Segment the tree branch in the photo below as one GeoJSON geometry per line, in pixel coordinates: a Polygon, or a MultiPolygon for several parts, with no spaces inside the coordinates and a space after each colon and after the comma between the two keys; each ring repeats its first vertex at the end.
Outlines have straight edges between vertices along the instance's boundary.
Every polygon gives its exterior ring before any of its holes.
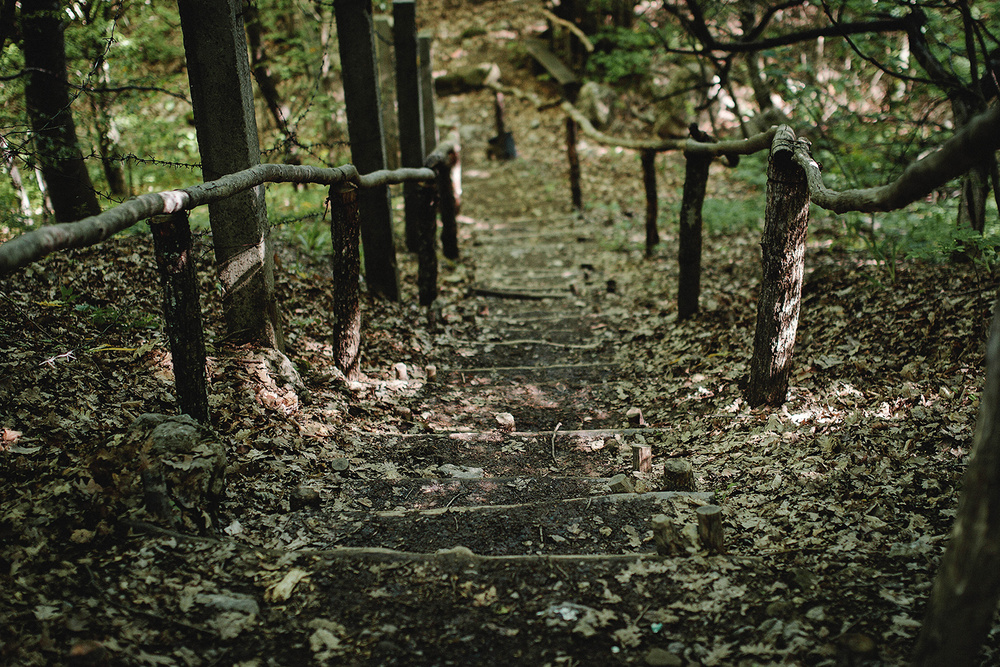
{"type": "Polygon", "coordinates": [[[1000,147],[1000,107],[994,107],[973,118],[935,152],[909,165],[896,180],[889,184],[873,188],[833,191],[825,186],[819,166],[812,157],[806,144],[800,142],[794,153],[794,159],[806,172],[812,202],[835,213],[852,211],[869,212],[897,210],[929,194],[936,188],[968,171],[974,165],[979,164],[1000,147]]]}

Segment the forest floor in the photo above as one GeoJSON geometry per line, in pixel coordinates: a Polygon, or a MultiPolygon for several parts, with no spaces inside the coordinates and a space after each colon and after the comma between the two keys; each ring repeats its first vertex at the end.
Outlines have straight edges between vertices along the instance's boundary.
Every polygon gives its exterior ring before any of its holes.
{"type": "MultiPolygon", "coordinates": [[[[585,210],[577,215],[568,202],[562,115],[508,95],[507,112],[520,157],[508,162],[487,161],[484,149],[493,132],[493,93],[482,90],[438,100],[438,114],[461,127],[464,175],[459,261],[442,266],[440,299],[430,311],[417,308],[413,257],[400,255],[404,294],[401,304],[364,301],[362,380],[348,383],[333,368],[330,340],[331,284],[325,262],[281,247],[278,280],[290,356],[309,392],[291,392],[224,345],[208,237],[197,239],[209,344],[212,425],[227,449],[227,496],[215,538],[175,533],[118,517],[93,463],[140,414],[176,412],[167,344],[160,324],[158,286],[148,234],[123,235],[95,248],[55,255],[6,281],[0,299],[0,664],[256,665],[345,664],[426,665],[613,665],[904,664],[912,646],[956,509],[960,479],[969,454],[983,376],[984,344],[997,281],[974,264],[900,263],[892,269],[838,243],[838,220],[817,214],[809,238],[802,309],[788,401],[780,408],[749,409],[741,395],[749,364],[759,281],[759,233],[763,212],[763,158],[746,160],[734,173],[714,165],[708,195],[744,215],[737,225],[707,225],[700,314],[687,322],[676,321],[675,222],[684,169],[679,154],[659,157],[663,240],[655,257],[644,258],[642,181],[638,155],[581,141],[585,210]],[[709,554],[696,539],[695,508],[710,502],[723,507],[726,554],[709,554]],[[693,464],[697,493],[661,493],[663,462],[679,457],[693,464]],[[658,557],[649,523],[659,513],[676,524],[683,555],[658,557]],[[652,471],[633,472],[633,447],[651,447],[652,471]],[[608,480],[623,472],[640,492],[615,493],[608,480]],[[628,409],[641,408],[645,425],[630,423],[628,409]]],[[[504,81],[552,97],[504,48],[534,22],[528,15],[513,19],[507,3],[486,3],[443,22],[438,3],[430,3],[421,21],[439,27],[441,68],[484,61],[500,63],[504,81]]],[[[983,665],[1000,663],[1000,623],[984,648],[983,665]]]]}

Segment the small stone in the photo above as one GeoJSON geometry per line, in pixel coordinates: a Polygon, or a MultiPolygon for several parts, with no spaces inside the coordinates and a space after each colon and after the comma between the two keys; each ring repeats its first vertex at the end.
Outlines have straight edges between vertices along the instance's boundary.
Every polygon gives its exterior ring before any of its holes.
{"type": "Polygon", "coordinates": [[[330,461],[330,465],[332,469],[336,471],[341,472],[347,471],[350,467],[350,461],[346,458],[341,457],[339,458],[335,458],[330,461]]]}
{"type": "Polygon", "coordinates": [[[428,381],[434,381],[437,376],[437,366],[433,364],[429,364],[425,367],[426,377],[428,381]]]}
{"type": "Polygon", "coordinates": [[[513,415],[507,412],[495,414],[495,419],[499,426],[500,430],[508,432],[514,431],[515,427],[515,421],[513,415]]]}
{"type": "Polygon", "coordinates": [[[609,486],[612,492],[619,493],[634,493],[635,489],[631,480],[625,474],[617,474],[609,480],[609,486]]]}
{"type": "Polygon", "coordinates": [[[662,648],[654,647],[646,654],[645,661],[646,664],[654,667],[678,667],[683,664],[682,658],[662,648]]]}
{"type": "Polygon", "coordinates": [[[400,362],[393,365],[393,374],[396,379],[402,381],[408,381],[408,371],[407,367],[405,363],[400,362]]]}
{"type": "Polygon", "coordinates": [[[303,486],[299,486],[292,491],[289,497],[289,503],[290,507],[293,511],[307,507],[316,507],[320,505],[320,494],[314,489],[303,486]]]}
{"type": "Polygon", "coordinates": [[[444,464],[437,469],[440,474],[447,477],[463,479],[483,478],[485,469],[476,467],[455,465],[451,464],[444,464]]]}

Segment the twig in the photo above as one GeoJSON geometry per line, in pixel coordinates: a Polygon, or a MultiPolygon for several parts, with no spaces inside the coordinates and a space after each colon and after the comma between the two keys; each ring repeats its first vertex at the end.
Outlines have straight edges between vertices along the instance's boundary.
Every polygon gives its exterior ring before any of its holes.
{"type": "Polygon", "coordinates": [[[551,453],[554,465],[557,463],[555,445],[556,435],[559,429],[562,425],[561,422],[558,422],[553,431],[551,439],[551,453]]]}

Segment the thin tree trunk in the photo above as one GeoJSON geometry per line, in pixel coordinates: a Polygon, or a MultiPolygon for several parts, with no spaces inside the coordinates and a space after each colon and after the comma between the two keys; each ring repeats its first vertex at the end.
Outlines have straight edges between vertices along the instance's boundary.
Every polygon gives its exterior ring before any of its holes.
{"type": "MultiPolygon", "coordinates": [[[[334,10],[336,18],[352,159],[359,172],[365,174],[384,169],[386,164],[381,117],[381,108],[374,50],[372,19],[372,5],[370,0],[334,0],[334,10]]],[[[390,301],[399,301],[400,291],[392,225],[392,214],[388,186],[380,186],[364,190],[359,197],[359,204],[363,217],[361,233],[365,252],[365,271],[369,292],[390,301]]]]}
{"type": "Polygon", "coordinates": [[[288,120],[291,114],[290,109],[287,104],[281,97],[277,89],[278,79],[271,69],[267,52],[263,43],[263,34],[259,10],[255,3],[250,2],[244,9],[244,18],[249,48],[252,75],[278,130],[284,135],[284,161],[288,164],[300,164],[294,139],[288,127],[288,120]]]}
{"type": "Polygon", "coordinates": [[[15,160],[15,154],[3,136],[0,136],[0,151],[3,155],[3,161],[11,180],[12,186],[19,200],[21,215],[26,223],[31,224],[33,218],[33,214],[30,199],[24,186],[20,171],[15,160]]]}
{"type": "Polygon", "coordinates": [[[792,355],[798,322],[810,199],[804,171],[794,160],[795,134],[786,126],[781,126],[774,139],[768,165],[765,219],[765,227],[761,243],[762,253],[762,279],[758,304],[753,356],[751,360],[747,400],[753,407],[764,404],[778,406],[786,400],[792,355]]]}
{"type": "MultiPolygon", "coordinates": [[[[418,61],[418,50],[416,28],[416,5],[414,0],[393,0],[393,29],[395,54],[399,136],[402,168],[417,168],[422,166],[428,150],[424,145],[424,133],[418,61]]],[[[403,184],[405,231],[405,245],[410,252],[417,252],[420,244],[420,229],[424,194],[420,190],[421,186],[415,182],[407,182],[403,184]]]]}
{"type": "Polygon", "coordinates": [[[994,315],[987,347],[987,363],[985,387],[981,399],[971,459],[965,472],[957,516],[951,532],[951,538],[936,577],[924,623],[915,649],[913,665],[949,667],[957,665],[973,665],[992,626],[1000,599],[1000,458],[1000,300],[994,306],[994,315]]]}
{"type": "Polygon", "coordinates": [[[69,222],[100,213],[100,206],[79,146],[68,93],[63,26],[64,17],[58,0],[21,0],[21,25],[26,76],[25,91],[25,103],[34,133],[35,148],[57,222],[69,222]]]}

